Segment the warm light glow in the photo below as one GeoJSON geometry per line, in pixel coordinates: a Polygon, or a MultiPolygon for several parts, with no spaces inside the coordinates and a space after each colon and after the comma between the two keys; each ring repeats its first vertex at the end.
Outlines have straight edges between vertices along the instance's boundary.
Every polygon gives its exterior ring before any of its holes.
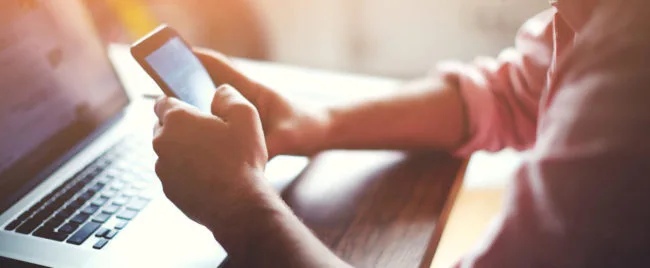
{"type": "Polygon", "coordinates": [[[131,38],[136,39],[141,37],[149,32],[159,25],[159,21],[152,15],[144,4],[137,0],[107,0],[108,3],[121,21],[131,38]]]}

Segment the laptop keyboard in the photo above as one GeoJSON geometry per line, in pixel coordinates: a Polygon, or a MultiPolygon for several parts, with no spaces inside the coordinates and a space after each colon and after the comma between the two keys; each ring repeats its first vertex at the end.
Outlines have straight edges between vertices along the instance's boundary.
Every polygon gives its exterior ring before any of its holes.
{"type": "Polygon", "coordinates": [[[150,143],[144,140],[133,137],[128,137],[115,145],[106,152],[21,214],[4,228],[5,230],[52,240],[68,243],[74,245],[81,245],[94,234],[99,239],[92,248],[98,249],[102,248],[134,219],[141,210],[145,208],[151,199],[147,190],[153,185],[156,178],[153,168],[150,143]]]}

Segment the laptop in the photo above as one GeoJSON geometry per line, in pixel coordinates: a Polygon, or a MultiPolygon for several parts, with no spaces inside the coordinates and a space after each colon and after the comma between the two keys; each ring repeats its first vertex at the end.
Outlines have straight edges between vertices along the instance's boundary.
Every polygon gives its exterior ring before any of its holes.
{"type": "Polygon", "coordinates": [[[153,168],[156,159],[151,147],[152,126],[155,122],[149,101],[130,99],[116,73],[82,3],[76,0],[11,0],[0,2],[0,260],[0,264],[31,264],[56,267],[217,267],[227,256],[208,229],[190,220],[165,198],[153,168]]]}

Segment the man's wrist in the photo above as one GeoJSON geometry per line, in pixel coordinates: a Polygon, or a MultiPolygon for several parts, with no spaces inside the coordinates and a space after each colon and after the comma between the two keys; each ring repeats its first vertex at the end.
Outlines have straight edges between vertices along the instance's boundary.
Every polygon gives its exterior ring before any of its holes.
{"type": "Polygon", "coordinates": [[[324,108],[321,117],[320,133],[321,132],[319,147],[320,151],[338,148],[340,146],[339,142],[341,137],[339,137],[345,133],[340,133],[340,129],[341,117],[345,115],[345,111],[346,107],[338,106],[332,106],[330,107],[324,108]]]}
{"type": "Polygon", "coordinates": [[[311,148],[309,148],[310,154],[314,154],[324,150],[330,149],[329,142],[330,144],[330,134],[332,130],[332,108],[323,108],[316,112],[314,116],[315,126],[311,131],[312,132],[311,136],[310,141],[306,141],[312,144],[311,148]]]}
{"type": "Polygon", "coordinates": [[[291,123],[291,127],[287,128],[288,132],[283,137],[286,146],[283,153],[295,155],[311,156],[323,150],[329,149],[329,135],[331,127],[330,109],[320,108],[318,109],[302,109],[291,123]]]}
{"type": "Polygon", "coordinates": [[[281,215],[286,212],[286,208],[278,194],[264,181],[262,175],[252,181],[258,182],[252,187],[245,191],[238,191],[237,196],[231,199],[237,202],[231,206],[220,211],[215,211],[215,215],[208,226],[216,240],[224,247],[228,253],[238,255],[246,252],[249,247],[250,243],[254,243],[256,237],[265,237],[269,231],[269,227],[274,220],[281,215]]]}

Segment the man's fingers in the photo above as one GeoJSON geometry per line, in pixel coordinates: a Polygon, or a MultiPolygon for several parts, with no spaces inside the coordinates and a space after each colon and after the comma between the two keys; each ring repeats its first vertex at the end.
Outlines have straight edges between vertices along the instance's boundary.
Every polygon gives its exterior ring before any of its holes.
{"type": "Polygon", "coordinates": [[[194,52],[200,60],[210,73],[214,82],[218,84],[226,84],[224,83],[232,84],[239,87],[239,80],[247,80],[247,78],[237,70],[226,56],[220,53],[205,49],[194,49],[194,52]]]}
{"type": "Polygon", "coordinates": [[[153,133],[153,137],[155,137],[159,135],[162,130],[162,126],[160,122],[156,122],[154,125],[153,133]]]}
{"type": "Polygon", "coordinates": [[[164,125],[166,116],[169,112],[178,109],[182,109],[190,111],[197,110],[190,105],[183,102],[175,98],[169,97],[162,97],[158,99],[154,107],[155,113],[161,125],[164,125]]]}
{"type": "Polygon", "coordinates": [[[248,121],[259,117],[256,109],[238,90],[227,84],[220,86],[216,91],[212,103],[212,113],[227,122],[236,122],[244,120],[248,121]]]}
{"type": "Polygon", "coordinates": [[[234,67],[231,61],[223,54],[207,49],[194,49],[195,53],[209,72],[213,80],[217,86],[224,84],[229,84],[231,85],[241,92],[244,97],[254,104],[256,104],[260,93],[260,88],[257,83],[253,82],[246,76],[234,67]]]}
{"type": "Polygon", "coordinates": [[[166,113],[179,105],[179,104],[176,100],[176,99],[164,96],[161,96],[156,102],[154,106],[154,111],[157,117],[160,124],[162,125],[164,121],[163,120],[165,117],[166,113]]]}

